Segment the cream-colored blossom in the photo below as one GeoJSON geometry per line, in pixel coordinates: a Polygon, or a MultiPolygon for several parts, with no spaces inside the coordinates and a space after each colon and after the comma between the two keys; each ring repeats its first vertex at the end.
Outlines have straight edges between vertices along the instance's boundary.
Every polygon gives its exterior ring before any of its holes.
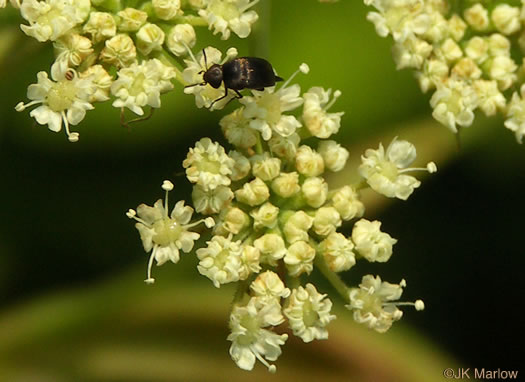
{"type": "Polygon", "coordinates": [[[387,282],[382,282],[379,276],[366,275],[362,279],[362,281],[358,288],[354,288],[350,289],[349,296],[350,302],[346,307],[353,311],[354,321],[364,324],[368,327],[382,333],[386,332],[391,326],[393,322],[399,320],[402,316],[402,311],[397,308],[396,304],[392,302],[399,299],[406,284],[404,280],[397,284],[391,284],[387,282]]]}
{"type": "Polygon", "coordinates": [[[220,222],[215,227],[214,234],[220,234],[218,235],[228,236],[230,233],[235,235],[239,233],[246,228],[247,228],[250,223],[250,219],[246,213],[240,209],[236,207],[230,207],[220,212],[220,222]]]}
{"type": "Polygon", "coordinates": [[[478,36],[473,36],[467,43],[465,50],[466,56],[472,59],[477,63],[481,64],[488,58],[489,46],[487,40],[483,38],[478,36]]]}
{"type": "Polygon", "coordinates": [[[337,190],[331,195],[330,199],[334,207],[338,212],[343,220],[349,220],[363,216],[364,212],[364,205],[360,199],[357,191],[352,187],[347,185],[337,190]]]}
{"type": "Polygon", "coordinates": [[[434,48],[428,42],[413,36],[412,36],[401,42],[395,42],[393,49],[393,56],[396,63],[396,68],[399,70],[405,68],[411,68],[420,69],[426,60],[431,54],[434,48]]]}
{"type": "Polygon", "coordinates": [[[160,27],[155,24],[149,23],[145,23],[136,34],[137,44],[138,49],[142,54],[146,56],[150,54],[154,51],[161,51],[165,40],[165,33],[160,27]]]}
{"type": "Polygon", "coordinates": [[[464,11],[464,17],[468,24],[474,29],[479,31],[483,31],[488,29],[490,23],[489,18],[488,10],[480,3],[476,3],[476,4],[469,8],[464,11]]]}
{"type": "Polygon", "coordinates": [[[105,45],[100,54],[100,59],[105,62],[112,64],[119,68],[128,66],[136,61],[137,55],[135,45],[132,39],[126,34],[119,34],[105,41],[105,45]]]}
{"type": "Polygon", "coordinates": [[[245,149],[255,146],[257,142],[257,132],[249,127],[249,120],[243,116],[243,108],[239,108],[222,118],[219,123],[223,133],[228,142],[234,146],[245,149]]]}
{"type": "Polygon", "coordinates": [[[243,245],[241,255],[241,267],[239,271],[239,280],[245,280],[252,274],[259,273],[261,269],[260,262],[260,251],[256,248],[250,245],[243,245]]]}
{"type": "Polygon", "coordinates": [[[312,226],[314,219],[303,211],[299,210],[290,214],[283,227],[286,239],[289,243],[293,243],[299,241],[303,241],[307,242],[309,239],[308,231],[312,226]]]}
{"type": "Polygon", "coordinates": [[[473,88],[475,91],[478,99],[479,107],[487,116],[491,116],[495,115],[498,110],[503,110],[506,105],[506,100],[502,93],[499,90],[496,81],[489,81],[481,79],[473,82],[473,88]]]}
{"type": "Polygon", "coordinates": [[[330,269],[335,272],[341,272],[349,269],[355,265],[355,255],[353,251],[354,246],[351,240],[349,240],[343,235],[341,233],[333,232],[319,244],[319,251],[323,256],[330,269]]]}
{"type": "Polygon", "coordinates": [[[152,0],[153,9],[157,17],[163,20],[171,20],[180,13],[182,13],[181,8],[181,0],[152,0]]]}
{"type": "Polygon", "coordinates": [[[297,149],[297,153],[295,159],[295,164],[297,171],[301,174],[309,177],[313,177],[321,175],[324,171],[324,162],[323,158],[320,154],[310,147],[306,145],[302,145],[297,149]]]}
{"type": "Polygon", "coordinates": [[[92,83],[94,92],[90,95],[89,100],[90,103],[97,102],[101,102],[109,100],[109,94],[111,86],[113,79],[109,74],[103,67],[102,65],[93,65],[83,72],[79,74],[80,78],[89,79],[92,83]]]}
{"type": "Polygon", "coordinates": [[[287,300],[286,306],[283,310],[284,315],[288,318],[288,323],[294,334],[299,337],[306,343],[313,341],[315,339],[319,340],[328,338],[328,333],[326,326],[337,317],[330,313],[332,305],[331,299],[326,298],[326,294],[320,294],[312,283],[308,283],[304,288],[301,286],[293,290],[291,295],[287,300]]]}
{"type": "Polygon", "coordinates": [[[317,208],[323,205],[327,199],[328,191],[328,185],[324,179],[320,177],[310,177],[305,180],[301,188],[302,194],[307,204],[312,207],[317,208]]]}
{"type": "Polygon", "coordinates": [[[89,18],[87,22],[83,27],[83,31],[91,35],[93,42],[97,43],[101,41],[112,37],[116,35],[117,26],[114,18],[112,14],[105,12],[90,12],[89,18]]]}
{"type": "Polygon", "coordinates": [[[506,114],[507,118],[504,124],[506,128],[514,132],[518,143],[522,143],[523,137],[525,134],[525,87],[521,86],[521,97],[516,91],[512,96],[511,100],[508,105],[507,113],[506,114]]]}
{"type": "Polygon", "coordinates": [[[197,142],[194,148],[190,148],[187,157],[183,162],[183,166],[186,170],[186,175],[189,181],[197,184],[207,190],[212,190],[220,186],[229,186],[231,182],[230,177],[234,164],[234,160],[229,157],[225,152],[224,148],[216,142],[212,142],[210,138],[203,138],[197,142]]]}
{"type": "Polygon", "coordinates": [[[71,29],[85,21],[90,11],[90,0],[48,0],[44,1],[32,0],[24,0],[20,5],[20,14],[30,25],[21,24],[21,29],[25,34],[34,38],[41,42],[44,42],[49,40],[54,41],[69,32],[71,29]]]}
{"type": "Polygon", "coordinates": [[[280,174],[281,166],[281,160],[278,158],[270,157],[269,153],[265,153],[260,155],[256,155],[250,158],[252,165],[252,172],[254,176],[258,177],[264,181],[270,181],[275,178],[280,174]]]}
{"type": "Polygon", "coordinates": [[[214,34],[221,33],[223,41],[230,37],[230,31],[233,31],[238,37],[245,38],[251,33],[251,26],[258,18],[256,11],[248,10],[260,0],[207,0],[204,8],[198,11],[199,15],[205,19],[209,25],[209,29],[214,31],[214,34]]]}
{"type": "Polygon", "coordinates": [[[498,4],[492,11],[491,15],[491,19],[493,23],[497,30],[506,35],[510,35],[520,30],[521,26],[520,17],[520,8],[511,6],[507,4],[498,4]]]}
{"type": "Polygon", "coordinates": [[[349,156],[348,150],[335,141],[331,140],[324,140],[319,143],[317,151],[321,154],[325,165],[328,170],[335,172],[337,172],[343,169],[349,156]]]}
{"type": "Polygon", "coordinates": [[[27,97],[32,101],[26,104],[21,102],[14,108],[18,111],[22,111],[31,106],[36,105],[41,105],[30,112],[30,116],[34,118],[39,124],[48,126],[51,131],[57,132],[61,130],[63,125],[69,141],[74,142],[78,141],[79,134],[75,132],[70,132],[69,125],[76,125],[84,119],[87,110],[92,110],[93,107],[90,102],[90,97],[94,91],[94,87],[91,78],[80,78],[74,69],[68,68],[63,63],[57,62],[51,67],[51,79],[48,78],[48,74],[42,71],[37,74],[38,83],[29,86],[27,92],[27,97]]]}
{"type": "Polygon", "coordinates": [[[252,370],[257,359],[266,366],[271,373],[276,371],[275,365],[270,365],[267,361],[274,361],[280,356],[281,352],[280,348],[288,338],[287,334],[280,335],[264,328],[280,325],[284,320],[279,302],[276,299],[269,303],[265,303],[256,297],[252,297],[246,305],[234,305],[231,312],[229,326],[232,333],[226,338],[233,343],[230,348],[230,355],[239,368],[246,370],[252,370]]]}
{"type": "Polygon", "coordinates": [[[216,214],[228,207],[233,199],[234,195],[231,189],[226,186],[219,186],[213,189],[205,189],[197,184],[193,187],[192,198],[194,207],[197,212],[206,215],[216,214]]]}
{"type": "Polygon", "coordinates": [[[303,273],[310,274],[313,269],[313,262],[315,255],[315,249],[310,246],[307,242],[303,241],[296,241],[288,247],[286,255],[284,257],[284,261],[286,265],[289,275],[293,277],[297,277],[303,273]]]}
{"type": "Polygon", "coordinates": [[[481,70],[472,59],[467,57],[463,57],[455,64],[450,73],[457,78],[460,78],[468,80],[474,80],[478,79],[483,75],[481,70]]]}
{"type": "Polygon", "coordinates": [[[328,113],[328,109],[334,104],[336,100],[341,94],[340,90],[335,91],[332,98],[331,97],[332,89],[325,90],[321,87],[313,87],[303,94],[304,101],[303,118],[305,126],[313,136],[320,138],[327,138],[339,131],[341,118],[344,112],[332,113],[328,113]]]}
{"type": "Polygon", "coordinates": [[[254,219],[254,229],[257,230],[264,228],[273,228],[276,226],[279,213],[279,208],[273,205],[269,202],[267,202],[258,208],[254,209],[250,212],[250,216],[254,219]]]}
{"type": "Polygon", "coordinates": [[[322,207],[316,210],[313,223],[313,229],[315,233],[321,236],[327,236],[335,232],[338,227],[341,226],[342,222],[340,215],[334,207],[329,206],[327,207],[322,207]]]}
{"type": "Polygon", "coordinates": [[[516,70],[519,68],[511,57],[499,55],[494,57],[490,65],[489,72],[490,78],[497,81],[499,89],[503,91],[508,89],[510,87],[516,82],[517,78],[516,70]]]}
{"type": "Polygon", "coordinates": [[[249,175],[252,167],[249,159],[238,151],[233,150],[228,153],[228,155],[234,162],[232,170],[230,177],[232,181],[237,181],[243,179],[249,175]]]}
{"type": "Polygon", "coordinates": [[[256,297],[268,300],[275,300],[279,301],[280,298],[287,298],[291,292],[289,288],[286,288],[283,282],[275,272],[268,270],[258,275],[256,279],[250,284],[250,288],[256,297]]]}
{"type": "Polygon", "coordinates": [[[233,241],[229,238],[221,236],[213,236],[212,240],[207,241],[207,247],[198,249],[196,252],[197,256],[200,261],[197,267],[199,272],[210,279],[217,288],[222,284],[238,281],[242,265],[241,258],[242,249],[240,241],[233,241]]]}
{"type": "Polygon", "coordinates": [[[283,137],[277,134],[273,135],[271,139],[268,142],[268,144],[272,153],[281,158],[283,158],[289,161],[295,158],[296,153],[300,140],[300,136],[296,133],[295,133],[287,137],[283,137]]]}
{"type": "Polygon", "coordinates": [[[298,193],[301,189],[299,182],[299,174],[296,172],[285,173],[281,172],[279,176],[273,179],[271,186],[272,190],[278,195],[285,198],[288,198],[298,193]]]}
{"type": "Polygon", "coordinates": [[[236,200],[240,202],[248,205],[253,207],[261,204],[268,200],[270,194],[268,186],[261,179],[256,177],[255,179],[249,182],[244,184],[243,187],[235,191],[235,196],[236,200]]]}
{"type": "Polygon", "coordinates": [[[449,67],[446,62],[439,59],[430,59],[425,61],[421,71],[416,72],[416,77],[418,80],[422,91],[425,92],[436,87],[436,84],[440,84],[444,82],[448,76],[449,72],[449,67]]]}
{"type": "Polygon", "coordinates": [[[380,231],[381,223],[382,222],[376,221],[371,222],[365,219],[362,219],[355,223],[352,232],[352,240],[355,245],[356,251],[370,262],[386,262],[392,254],[392,247],[398,241],[392,238],[389,234],[380,231]]]}
{"type": "Polygon", "coordinates": [[[187,49],[195,46],[196,40],[196,34],[194,29],[191,24],[178,24],[171,28],[166,38],[166,45],[170,52],[177,56],[182,56],[188,53],[187,49]]]}
{"type": "Polygon", "coordinates": [[[79,66],[83,60],[93,53],[92,43],[87,37],[74,33],[69,33],[56,40],[54,44],[56,59],[57,62],[63,61],[68,66],[79,66]]]}
{"type": "Polygon", "coordinates": [[[173,87],[171,81],[175,76],[174,69],[163,64],[157,59],[152,59],[139,63],[134,63],[128,67],[122,68],[118,71],[118,78],[113,83],[111,87],[111,93],[117,98],[112,105],[121,108],[126,107],[136,114],[140,115],[144,115],[143,107],[148,106],[158,109],[161,105],[160,94],[172,89],[173,87]]]}
{"type": "Polygon", "coordinates": [[[252,244],[259,250],[261,254],[261,263],[265,263],[271,266],[277,266],[277,260],[281,259],[285,256],[287,252],[283,238],[279,235],[275,233],[267,233],[255,240],[252,244]]]}
{"type": "Polygon", "coordinates": [[[117,13],[119,20],[117,27],[119,31],[124,32],[135,32],[139,30],[146,22],[148,16],[146,12],[133,8],[127,8],[117,13]]]}

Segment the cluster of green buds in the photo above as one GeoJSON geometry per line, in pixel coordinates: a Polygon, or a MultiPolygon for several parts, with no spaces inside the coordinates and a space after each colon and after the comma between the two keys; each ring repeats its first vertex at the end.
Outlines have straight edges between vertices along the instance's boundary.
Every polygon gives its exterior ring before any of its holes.
{"type": "MultiPolygon", "coordinates": [[[[328,338],[327,326],[336,316],[331,313],[332,301],[324,294],[319,292],[310,275],[316,267],[340,294],[356,321],[383,333],[403,315],[398,306],[409,304],[420,310],[424,307],[422,300],[411,303],[398,302],[406,282],[391,284],[374,275],[364,275],[359,285],[348,287],[337,274],[353,269],[357,262],[387,262],[391,256],[396,239],[381,230],[381,222],[363,219],[365,207],[360,197],[360,190],[369,187],[384,196],[406,200],[421,183],[409,173],[416,171],[435,172],[437,167],[431,161],[425,168],[410,168],[417,155],[415,148],[410,142],[394,139],[387,148],[367,149],[357,170],[359,182],[331,189],[325,178],[326,172],[339,172],[345,167],[350,152],[331,138],[340,128],[342,112],[328,111],[342,92],[315,86],[302,94],[299,84],[292,84],[293,75],[279,87],[270,87],[241,99],[242,106],[222,118],[220,124],[225,137],[232,147],[229,151],[209,138],[202,138],[189,151],[183,163],[187,178],[193,184],[192,207],[179,200],[170,214],[167,199],[173,184],[165,180],[166,198],[150,206],[143,204],[126,214],[136,222],[145,251],[150,252],[147,283],[154,283],[151,273],[152,263],[179,262],[181,252],[190,253],[201,235],[206,238],[206,245],[195,250],[198,261],[197,270],[218,288],[225,284],[238,283],[230,318],[231,357],[241,369],[252,370],[256,359],[275,372],[275,365],[268,363],[277,359],[289,334],[278,332],[285,320],[291,332],[305,342],[328,338]],[[352,226],[350,237],[338,231],[345,222],[352,226]],[[191,229],[202,223],[205,229],[191,229]],[[201,216],[192,220],[194,212],[201,216]]],[[[309,67],[303,63],[297,72],[308,73],[309,67]]],[[[207,56],[220,56],[211,48],[207,48],[207,56]]],[[[206,103],[206,95],[199,92],[196,97],[206,103]]]]}
{"type": "Polygon", "coordinates": [[[468,127],[473,123],[477,109],[489,117],[501,112],[505,119],[504,126],[513,132],[520,144],[525,134],[525,27],[525,3],[512,0],[459,1],[437,0],[364,0],[364,4],[372,6],[377,10],[368,14],[368,19],[373,22],[379,35],[383,37],[391,35],[394,41],[393,55],[398,69],[409,68],[414,69],[422,91],[434,90],[430,101],[435,119],[457,134],[459,127],[468,127]]]}

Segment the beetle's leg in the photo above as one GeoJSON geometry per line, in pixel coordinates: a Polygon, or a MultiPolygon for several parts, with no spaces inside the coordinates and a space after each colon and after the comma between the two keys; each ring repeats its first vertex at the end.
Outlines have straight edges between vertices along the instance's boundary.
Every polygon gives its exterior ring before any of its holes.
{"type": "Polygon", "coordinates": [[[204,86],[208,83],[204,82],[200,82],[202,83],[190,84],[192,85],[186,85],[185,88],[188,88],[196,86],[204,86]]]}
{"type": "Polygon", "coordinates": [[[243,96],[238,90],[234,90],[234,92],[238,95],[234,98],[240,99],[244,97],[243,96]]]}
{"type": "Polygon", "coordinates": [[[225,87],[225,94],[223,96],[216,99],[209,105],[208,109],[211,109],[214,104],[219,101],[227,97],[228,93],[228,89],[229,88],[225,87]]]}

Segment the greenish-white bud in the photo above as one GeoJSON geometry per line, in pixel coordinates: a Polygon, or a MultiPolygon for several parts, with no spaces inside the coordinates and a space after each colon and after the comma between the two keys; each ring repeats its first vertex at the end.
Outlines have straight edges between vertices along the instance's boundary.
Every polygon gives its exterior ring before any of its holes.
{"type": "Polygon", "coordinates": [[[188,48],[192,48],[195,44],[196,40],[196,34],[194,29],[192,25],[188,24],[177,24],[169,31],[166,40],[166,44],[171,53],[177,56],[182,56],[188,53],[188,48]]]}

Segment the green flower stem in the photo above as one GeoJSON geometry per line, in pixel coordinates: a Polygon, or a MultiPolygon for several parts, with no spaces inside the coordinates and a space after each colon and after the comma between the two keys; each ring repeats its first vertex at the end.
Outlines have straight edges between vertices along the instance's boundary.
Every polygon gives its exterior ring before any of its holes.
{"type": "Polygon", "coordinates": [[[324,259],[324,257],[318,254],[316,256],[314,261],[316,266],[325,277],[336,290],[340,295],[346,303],[349,303],[349,289],[346,285],[336,273],[329,269],[328,265],[324,259]]]}
{"type": "Polygon", "coordinates": [[[261,140],[261,138],[260,134],[257,134],[257,140],[255,148],[256,154],[261,155],[262,155],[264,151],[263,148],[261,140]]]}
{"type": "Polygon", "coordinates": [[[235,305],[236,303],[240,303],[243,301],[244,297],[248,291],[249,286],[251,282],[252,281],[248,278],[247,280],[241,280],[237,282],[237,288],[233,298],[232,305],[235,305]]]}

